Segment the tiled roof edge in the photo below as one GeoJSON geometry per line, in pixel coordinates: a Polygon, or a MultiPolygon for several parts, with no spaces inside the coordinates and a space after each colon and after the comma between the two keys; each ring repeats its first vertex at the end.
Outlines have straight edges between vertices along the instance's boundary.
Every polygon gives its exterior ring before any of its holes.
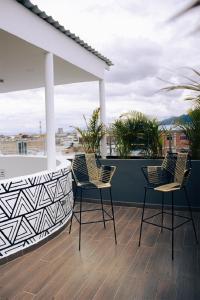
{"type": "Polygon", "coordinates": [[[49,23],[49,24],[53,26],[58,30],[73,40],[78,44],[105,62],[108,66],[112,66],[113,64],[110,60],[98,52],[93,48],[86,43],[73,33],[72,33],[68,30],[65,29],[64,26],[60,25],[58,21],[55,21],[52,17],[47,15],[45,12],[40,10],[37,5],[33,5],[30,0],[16,0],[17,2],[21,4],[28,9],[45,21],[49,23]]]}

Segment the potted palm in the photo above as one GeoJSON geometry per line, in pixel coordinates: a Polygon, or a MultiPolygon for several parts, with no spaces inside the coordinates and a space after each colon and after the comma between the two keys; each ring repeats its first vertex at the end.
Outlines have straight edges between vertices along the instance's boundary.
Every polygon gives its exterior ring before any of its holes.
{"type": "Polygon", "coordinates": [[[100,122],[100,108],[98,108],[93,111],[91,118],[87,120],[84,114],[83,117],[85,124],[85,129],[83,129],[79,127],[73,127],[80,135],[80,141],[82,145],[83,149],[85,153],[95,153],[100,154],[100,142],[105,133],[104,125],[100,122]]]}
{"type": "Polygon", "coordinates": [[[190,142],[190,147],[193,160],[194,159],[200,159],[200,83],[199,85],[200,72],[196,70],[191,68],[192,76],[192,78],[195,74],[196,79],[187,77],[188,81],[188,83],[184,84],[174,84],[161,89],[168,92],[176,90],[185,90],[190,91],[191,95],[187,96],[185,100],[193,101],[194,107],[190,109],[188,113],[190,120],[190,122],[185,122],[181,120],[180,120],[176,123],[181,127],[182,127],[190,142]]]}
{"type": "Polygon", "coordinates": [[[161,141],[161,132],[159,129],[159,123],[154,119],[152,120],[140,112],[133,111],[125,114],[121,115],[121,117],[114,122],[112,126],[112,132],[115,139],[116,148],[121,158],[127,158],[131,156],[131,152],[137,150],[142,151],[146,157],[157,157],[161,155],[162,142],[161,141]]]}
{"type": "MultiPolygon", "coordinates": [[[[111,134],[116,140],[118,152],[122,157],[111,157],[109,160],[101,159],[101,163],[104,165],[116,166],[116,172],[112,179],[113,197],[115,204],[121,204],[140,205],[143,198],[143,190],[145,182],[144,177],[141,171],[141,166],[150,166],[161,165],[161,160],[157,159],[160,152],[160,143],[161,132],[158,127],[158,123],[156,120],[152,120],[140,113],[133,112],[126,114],[114,122],[111,134]],[[131,159],[131,151],[135,149],[141,149],[142,146],[146,154],[146,159],[131,159]]],[[[99,153],[99,144],[102,137],[105,133],[104,127],[99,121],[99,108],[93,112],[91,117],[88,121],[84,118],[86,125],[85,129],[76,128],[80,135],[84,151],[87,152],[94,152],[99,153]]],[[[84,198],[88,201],[98,201],[99,195],[94,189],[94,192],[87,193],[87,190],[84,194],[84,198]]],[[[197,172],[200,166],[200,162],[194,165],[192,174],[194,186],[196,184],[197,172]]],[[[152,199],[150,204],[154,205],[161,202],[157,193],[152,199]]],[[[109,195],[105,194],[104,199],[109,201],[109,195]]],[[[182,198],[180,196],[180,205],[184,205],[182,198]]],[[[193,206],[197,205],[194,198],[193,200],[193,206]]]]}
{"type": "Polygon", "coordinates": [[[194,108],[189,111],[188,114],[190,118],[190,122],[178,121],[177,123],[183,130],[185,134],[188,138],[190,143],[190,148],[193,160],[194,159],[200,159],[200,106],[198,103],[194,108]]]}

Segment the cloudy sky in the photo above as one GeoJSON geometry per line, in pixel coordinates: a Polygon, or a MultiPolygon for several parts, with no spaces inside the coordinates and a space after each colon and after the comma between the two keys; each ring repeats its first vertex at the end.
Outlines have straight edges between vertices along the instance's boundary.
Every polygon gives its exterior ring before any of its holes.
{"type": "MultiPolygon", "coordinates": [[[[163,80],[174,82],[186,82],[182,75],[188,75],[188,67],[199,68],[200,54],[200,33],[191,33],[198,27],[200,11],[197,9],[169,23],[170,18],[186,6],[191,0],[104,0],[100,1],[94,0],[61,0],[57,1],[51,0],[32,0],[32,3],[38,5],[40,9],[51,15],[63,25],[112,61],[114,65],[106,75],[106,99],[107,119],[108,123],[117,118],[124,112],[132,110],[140,111],[159,120],[174,115],[179,115],[186,112],[192,104],[184,101],[185,92],[162,93],[158,90],[166,85],[163,80]]],[[[39,121],[42,122],[43,131],[45,131],[45,116],[44,89],[11,93],[0,95],[1,114],[0,119],[0,133],[8,134],[20,132],[39,132],[39,121]]],[[[90,116],[92,110],[99,106],[98,93],[98,82],[60,86],[55,88],[56,126],[69,130],[71,125],[78,126],[83,126],[82,115],[90,116]]]]}

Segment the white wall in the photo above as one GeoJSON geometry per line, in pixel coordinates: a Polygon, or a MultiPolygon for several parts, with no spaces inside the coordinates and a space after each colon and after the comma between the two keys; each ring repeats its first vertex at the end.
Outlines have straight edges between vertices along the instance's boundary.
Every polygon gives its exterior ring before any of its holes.
{"type": "MultiPolygon", "coordinates": [[[[0,181],[0,204],[3,209],[0,214],[1,234],[1,241],[3,235],[3,242],[0,243],[0,259],[18,252],[18,255],[22,255],[25,249],[34,245],[34,249],[41,240],[48,241],[47,237],[64,227],[70,218],[73,205],[73,199],[72,182],[70,162],[68,162],[64,158],[63,164],[59,157],[60,164],[55,172],[48,172],[46,171],[21,177],[17,177],[0,181]],[[7,229],[12,227],[12,230],[7,229]]],[[[28,162],[34,162],[34,165],[44,162],[46,158],[31,157],[13,157],[13,159],[9,156],[10,166],[13,161],[13,167],[20,169],[20,167],[28,166],[28,162]]],[[[3,157],[1,161],[5,163],[7,158],[3,157]]],[[[32,163],[30,167],[34,167],[32,163]]]]}
{"type": "Polygon", "coordinates": [[[45,157],[37,157],[17,156],[0,156],[0,174],[2,174],[1,178],[0,179],[6,179],[21,176],[27,175],[43,171],[47,169],[47,161],[45,157]],[[3,169],[5,172],[5,177],[3,178],[3,169]]]}

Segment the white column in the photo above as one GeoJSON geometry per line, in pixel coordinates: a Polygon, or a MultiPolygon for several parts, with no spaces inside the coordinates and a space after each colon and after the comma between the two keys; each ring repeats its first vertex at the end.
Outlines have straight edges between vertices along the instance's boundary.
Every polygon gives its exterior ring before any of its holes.
{"type": "Polygon", "coordinates": [[[56,157],[55,136],[55,124],[54,103],[54,71],[53,58],[53,54],[51,53],[46,53],[45,56],[45,96],[46,118],[46,137],[47,159],[47,169],[50,170],[55,170],[56,166],[56,157]]]}
{"type": "MultiPolygon", "coordinates": [[[[105,97],[105,84],[104,80],[99,80],[99,91],[100,109],[100,119],[102,123],[106,126],[106,114],[105,97]]],[[[106,136],[104,136],[101,141],[100,150],[101,156],[102,158],[106,158],[107,153],[107,149],[106,136]]]]}

